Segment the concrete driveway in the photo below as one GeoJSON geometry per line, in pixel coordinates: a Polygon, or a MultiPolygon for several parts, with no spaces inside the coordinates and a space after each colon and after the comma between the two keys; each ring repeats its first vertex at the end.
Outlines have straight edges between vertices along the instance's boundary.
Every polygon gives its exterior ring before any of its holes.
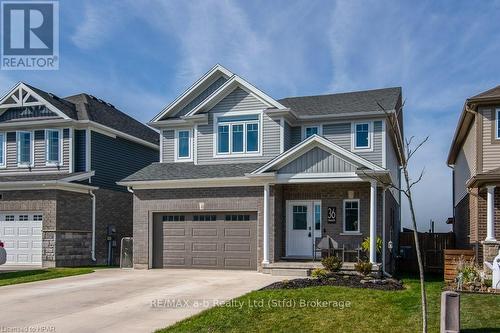
{"type": "Polygon", "coordinates": [[[133,270],[103,269],[91,274],[11,286],[0,287],[2,306],[0,313],[0,331],[84,332],[151,332],[156,329],[165,327],[214,305],[221,300],[228,300],[264,286],[282,278],[255,272],[243,271],[185,270],[178,269],[158,270],[133,270]]]}

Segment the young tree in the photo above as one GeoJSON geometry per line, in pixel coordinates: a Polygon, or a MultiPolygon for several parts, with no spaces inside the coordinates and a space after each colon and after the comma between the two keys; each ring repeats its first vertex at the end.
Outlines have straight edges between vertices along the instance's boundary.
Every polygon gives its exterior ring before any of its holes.
{"type": "Polygon", "coordinates": [[[418,264],[420,281],[421,293],[422,327],[422,332],[427,333],[427,303],[424,276],[423,264],[418,237],[417,223],[416,216],[412,194],[412,188],[422,180],[425,170],[422,170],[416,181],[410,177],[409,168],[409,163],[417,151],[428,141],[429,137],[426,137],[418,143],[414,143],[414,136],[407,138],[403,138],[400,128],[398,120],[403,108],[404,103],[394,112],[390,112],[383,107],[378,101],[377,104],[386,116],[387,122],[389,126],[388,130],[394,135],[397,152],[399,158],[404,179],[404,185],[400,187],[388,182],[380,177],[366,173],[366,176],[373,178],[387,187],[392,188],[402,193],[408,200],[412,221],[414,238],[418,264]]]}

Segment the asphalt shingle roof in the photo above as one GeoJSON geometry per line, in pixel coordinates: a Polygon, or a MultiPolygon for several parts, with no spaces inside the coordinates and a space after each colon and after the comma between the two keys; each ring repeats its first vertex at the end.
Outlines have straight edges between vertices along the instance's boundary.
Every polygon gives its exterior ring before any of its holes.
{"type": "Polygon", "coordinates": [[[195,165],[192,163],[160,163],[156,162],[142,169],[122,180],[122,182],[135,181],[171,180],[196,179],[235,177],[240,177],[255,170],[264,164],[262,163],[237,163],[206,165],[195,165]]]}
{"type": "Polygon", "coordinates": [[[382,111],[376,102],[381,104],[387,110],[391,110],[395,109],[397,104],[401,97],[401,87],[393,87],[373,90],[340,93],[314,96],[290,97],[278,100],[281,104],[291,109],[300,115],[312,115],[310,116],[348,113],[378,111],[382,111]]]}
{"type": "Polygon", "coordinates": [[[154,144],[159,144],[159,134],[152,129],[117,109],[114,106],[87,94],[83,93],[63,98],[61,98],[25,83],[30,88],[47,101],[70,118],[77,120],[90,120],[154,144]]]}
{"type": "Polygon", "coordinates": [[[71,174],[66,173],[56,174],[57,173],[49,174],[26,174],[18,175],[0,176],[0,183],[11,182],[25,182],[48,181],[54,181],[86,173],[84,172],[78,172],[76,173],[69,173],[71,174]]]}
{"type": "Polygon", "coordinates": [[[500,85],[495,87],[469,98],[469,99],[473,100],[476,99],[495,98],[497,97],[500,98],[500,85]]]}

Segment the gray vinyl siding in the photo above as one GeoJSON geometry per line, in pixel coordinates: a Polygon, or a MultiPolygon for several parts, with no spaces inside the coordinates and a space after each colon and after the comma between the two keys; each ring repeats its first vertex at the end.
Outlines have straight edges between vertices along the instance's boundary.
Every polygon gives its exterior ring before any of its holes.
{"type": "Polygon", "coordinates": [[[198,164],[236,163],[249,162],[265,162],[280,154],[280,118],[272,119],[264,112],[262,122],[263,139],[262,146],[262,156],[240,157],[214,158],[214,114],[227,112],[252,111],[259,112],[268,107],[254,96],[242,89],[237,88],[229,94],[212,108],[209,112],[208,125],[198,125],[198,131],[197,144],[198,148],[197,155],[198,164]]]}
{"type": "Polygon", "coordinates": [[[66,128],[62,130],[63,137],[62,144],[62,165],[58,166],[46,166],[46,151],[45,134],[44,130],[36,130],[32,131],[34,140],[34,164],[32,168],[18,167],[17,162],[17,143],[16,132],[7,132],[6,155],[6,168],[0,169],[0,174],[5,173],[23,173],[35,171],[38,172],[52,172],[56,171],[63,172],[69,172],[70,168],[70,130],[66,128]]]}
{"type": "MultiPolygon", "coordinates": [[[[397,156],[396,149],[390,137],[389,132],[386,132],[386,167],[390,172],[392,181],[396,183],[396,186],[400,186],[399,182],[400,180],[400,171],[399,167],[400,165],[397,156]]],[[[389,190],[392,194],[398,204],[399,204],[399,192],[391,187],[389,190]]]]}
{"type": "Polygon", "coordinates": [[[74,172],[81,172],[86,171],[86,130],[75,130],[74,133],[74,172]]]}
{"type": "MultiPolygon", "coordinates": [[[[339,123],[323,125],[323,136],[347,150],[352,151],[351,140],[352,140],[351,129],[351,122],[344,123],[339,123]]],[[[373,151],[357,151],[354,153],[382,167],[382,153],[383,147],[382,121],[374,121],[373,146],[373,151]]]]}
{"type": "Polygon", "coordinates": [[[30,112],[25,112],[26,108],[22,107],[16,107],[10,108],[4,112],[0,116],[0,122],[5,122],[7,121],[21,119],[29,121],[30,120],[40,120],[36,118],[60,118],[59,116],[51,111],[45,106],[37,106],[29,108],[30,112]]]}
{"type": "Polygon", "coordinates": [[[302,131],[300,126],[294,126],[296,127],[291,127],[291,145],[292,147],[296,145],[302,141],[302,131]]]}
{"type": "Polygon", "coordinates": [[[293,146],[292,139],[292,128],[285,120],[284,125],[284,149],[285,151],[289,149],[293,146]]]}
{"type": "Polygon", "coordinates": [[[278,173],[283,174],[312,173],[322,173],[345,172],[353,172],[356,170],[356,166],[349,162],[337,156],[316,147],[286,165],[277,171],[278,173]]]}
{"type": "Polygon", "coordinates": [[[193,109],[203,101],[210,95],[227,81],[228,80],[224,77],[220,77],[210,85],[198,95],[195,97],[175,115],[175,117],[179,117],[184,115],[186,114],[193,109]]]}
{"type": "Polygon", "coordinates": [[[163,150],[162,162],[169,163],[174,162],[174,141],[175,131],[173,130],[163,130],[162,133],[161,138],[162,142],[163,150]]]}
{"type": "Polygon", "coordinates": [[[110,189],[121,190],[126,191],[124,187],[116,185],[116,182],[126,177],[144,167],[154,162],[158,162],[158,151],[119,137],[114,138],[103,134],[91,131],[91,170],[95,171],[95,176],[92,177],[92,185],[110,189]]]}
{"type": "Polygon", "coordinates": [[[454,196],[455,200],[454,205],[457,206],[467,193],[466,183],[476,172],[476,123],[474,123],[469,131],[462,147],[459,152],[455,163],[454,174],[455,191],[454,196]]]}

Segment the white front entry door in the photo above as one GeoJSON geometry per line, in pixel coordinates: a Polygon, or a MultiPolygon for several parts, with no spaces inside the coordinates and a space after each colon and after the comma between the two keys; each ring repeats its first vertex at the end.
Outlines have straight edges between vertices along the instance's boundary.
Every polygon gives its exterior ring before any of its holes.
{"type": "Polygon", "coordinates": [[[317,237],[321,237],[321,203],[317,201],[287,201],[286,222],[287,226],[286,231],[287,236],[286,243],[286,256],[291,257],[298,257],[311,258],[313,257],[315,241],[317,237]]]}
{"type": "Polygon", "coordinates": [[[23,212],[13,212],[11,213],[0,213],[0,240],[4,242],[7,258],[6,265],[42,265],[42,223],[43,217],[41,213],[23,212]]]}

